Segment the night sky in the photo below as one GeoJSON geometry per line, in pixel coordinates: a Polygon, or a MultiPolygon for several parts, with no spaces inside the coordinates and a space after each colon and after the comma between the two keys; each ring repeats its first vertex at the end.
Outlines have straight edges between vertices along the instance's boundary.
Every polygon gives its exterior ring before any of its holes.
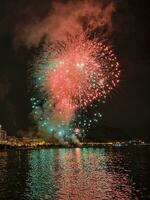
{"type": "MultiPolygon", "coordinates": [[[[122,138],[122,133],[125,137],[140,138],[150,140],[150,88],[149,90],[150,82],[150,1],[148,0],[139,1],[135,0],[116,0],[117,7],[116,12],[112,15],[113,30],[111,38],[115,50],[120,60],[122,73],[121,76],[121,82],[119,86],[109,97],[106,104],[100,107],[103,115],[103,120],[95,127],[94,134],[94,138],[100,138],[101,126],[106,126],[118,131],[120,136],[118,137],[122,138]]],[[[38,47],[29,48],[19,43],[17,39],[19,34],[20,28],[29,23],[33,20],[40,21],[46,14],[50,5],[50,0],[12,0],[14,1],[6,0],[0,3],[0,122],[10,135],[16,135],[21,130],[27,131],[33,128],[30,116],[31,109],[30,98],[32,96],[29,78],[30,66],[34,54],[38,47]]]]}

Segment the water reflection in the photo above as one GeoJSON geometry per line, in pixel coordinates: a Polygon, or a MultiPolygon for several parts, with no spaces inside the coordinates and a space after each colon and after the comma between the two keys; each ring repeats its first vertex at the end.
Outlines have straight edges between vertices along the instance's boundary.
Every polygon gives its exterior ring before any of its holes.
{"type": "MultiPolygon", "coordinates": [[[[7,152],[0,152],[0,170],[1,168],[0,173],[0,186],[3,186],[5,184],[7,177],[7,155],[8,157],[7,152]]],[[[0,187],[0,195],[3,191],[3,187],[0,187]]]]}
{"type": "Polygon", "coordinates": [[[26,181],[28,178],[28,170],[29,166],[28,165],[27,152],[21,151],[9,151],[7,152],[0,152],[0,200],[19,199],[23,199],[23,198],[25,194],[25,188],[27,187],[26,182],[26,181]]]}
{"type": "Polygon", "coordinates": [[[136,149],[132,148],[87,148],[79,149],[81,148],[69,149],[51,149],[27,151],[28,150],[14,151],[10,151],[0,152],[0,200],[13,200],[11,199],[20,200],[93,200],[97,199],[104,200],[122,200],[149,199],[149,194],[150,182],[149,178],[150,174],[150,164],[148,160],[150,153],[149,149],[145,147],[137,148],[136,149]]]}
{"type": "Polygon", "coordinates": [[[133,199],[137,199],[135,193],[134,185],[127,174],[122,168],[117,165],[117,167],[115,166],[117,161],[121,163],[121,155],[117,155],[113,158],[112,152],[108,152],[104,149],[81,149],[77,148],[75,149],[56,149],[36,151],[31,152],[29,161],[30,163],[29,179],[27,181],[27,186],[26,192],[28,199],[44,199],[79,200],[84,200],[99,199],[103,200],[110,199],[123,199],[127,200],[133,199]]]}

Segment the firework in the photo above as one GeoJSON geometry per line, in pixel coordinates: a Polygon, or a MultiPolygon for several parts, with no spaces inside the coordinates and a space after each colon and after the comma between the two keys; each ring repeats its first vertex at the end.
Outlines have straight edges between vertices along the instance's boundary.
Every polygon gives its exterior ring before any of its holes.
{"type": "Polygon", "coordinates": [[[57,132],[57,135],[66,137],[71,134],[71,135],[77,132],[73,130],[78,130],[79,135],[79,128],[85,129],[85,127],[89,128],[93,121],[97,122],[101,114],[98,112],[94,113],[93,119],[87,119],[86,108],[89,106],[94,107],[93,102],[96,100],[104,100],[106,97],[119,82],[120,72],[118,61],[110,45],[106,45],[104,41],[100,41],[97,39],[90,39],[83,34],[81,34],[75,37],[68,37],[65,41],[50,45],[46,45],[42,55],[36,64],[37,69],[35,74],[36,86],[40,92],[40,100],[33,100],[33,107],[37,118],[41,123],[39,124],[43,127],[49,127],[49,130],[57,132]]]}

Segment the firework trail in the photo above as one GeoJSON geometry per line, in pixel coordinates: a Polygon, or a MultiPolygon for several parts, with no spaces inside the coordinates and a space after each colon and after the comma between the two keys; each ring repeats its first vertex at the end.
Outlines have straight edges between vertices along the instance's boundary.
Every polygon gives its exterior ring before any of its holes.
{"type": "MultiPolygon", "coordinates": [[[[95,102],[97,99],[101,100],[106,98],[106,97],[117,85],[119,83],[120,71],[118,60],[113,51],[111,46],[101,37],[93,35],[92,34],[95,27],[95,21],[93,22],[94,9],[96,14],[95,19],[97,19],[97,6],[93,4],[91,11],[87,18],[86,28],[83,28],[83,24],[79,23],[72,29],[70,33],[66,32],[66,24],[63,34],[61,25],[61,31],[56,30],[56,32],[62,33],[61,37],[56,34],[59,37],[54,39],[54,41],[45,43],[41,55],[36,60],[34,67],[35,91],[35,96],[31,99],[34,117],[38,122],[39,126],[39,131],[46,131],[49,133],[54,135],[61,140],[70,140],[77,141],[76,135],[83,134],[84,131],[89,128],[93,121],[97,122],[101,115],[98,111],[94,113],[93,119],[89,119],[86,114],[88,106],[94,107],[95,102]]],[[[89,5],[88,1],[83,1],[84,3],[77,5],[81,7],[78,11],[75,16],[72,16],[72,11],[68,18],[75,22],[76,18],[81,16],[81,9],[82,11],[82,16],[86,14],[89,5]]],[[[59,8],[63,13],[70,8],[70,4],[65,8],[59,4],[59,8]]],[[[111,10],[107,8],[105,11],[111,10]]],[[[98,28],[100,22],[98,22],[98,28]]],[[[59,17],[55,20],[57,21],[59,17]]]]}

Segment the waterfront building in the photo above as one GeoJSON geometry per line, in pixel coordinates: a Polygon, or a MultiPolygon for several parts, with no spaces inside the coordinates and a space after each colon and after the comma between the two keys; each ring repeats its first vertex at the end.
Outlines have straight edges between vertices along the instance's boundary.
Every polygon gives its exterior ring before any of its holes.
{"type": "Polygon", "coordinates": [[[3,130],[2,129],[2,125],[0,125],[0,141],[6,141],[7,139],[7,132],[3,130]]]}

